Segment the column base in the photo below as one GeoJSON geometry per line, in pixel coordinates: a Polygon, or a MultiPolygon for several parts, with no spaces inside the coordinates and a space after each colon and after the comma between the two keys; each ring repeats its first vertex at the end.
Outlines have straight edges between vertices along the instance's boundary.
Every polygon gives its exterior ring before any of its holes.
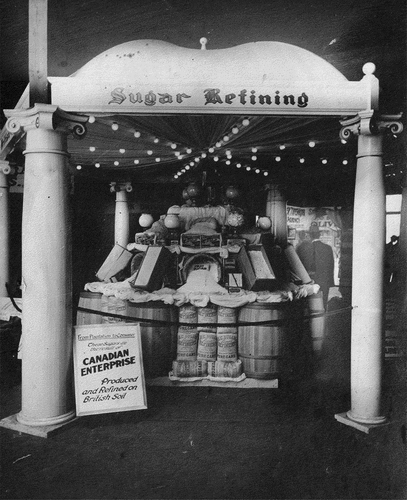
{"type": "Polygon", "coordinates": [[[73,416],[70,420],[55,424],[37,426],[22,424],[18,419],[19,414],[15,414],[0,420],[0,427],[16,431],[20,433],[28,434],[33,435],[39,437],[46,438],[50,437],[78,420],[74,412],[73,416]]]}
{"type": "Polygon", "coordinates": [[[384,417],[379,417],[377,423],[373,423],[361,422],[354,420],[347,415],[351,412],[343,412],[345,413],[335,414],[335,419],[339,422],[354,428],[367,434],[372,430],[381,427],[388,425],[390,422],[384,417]]]}
{"type": "Polygon", "coordinates": [[[64,414],[55,417],[51,417],[40,419],[31,419],[25,417],[22,411],[17,414],[17,418],[18,422],[24,425],[29,426],[49,426],[62,424],[71,420],[75,417],[75,410],[72,410],[64,414]]]}

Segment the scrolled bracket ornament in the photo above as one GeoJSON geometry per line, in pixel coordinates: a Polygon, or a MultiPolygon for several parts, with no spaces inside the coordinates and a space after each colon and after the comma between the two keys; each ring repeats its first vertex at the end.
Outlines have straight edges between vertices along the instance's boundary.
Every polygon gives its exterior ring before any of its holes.
{"type": "Polygon", "coordinates": [[[70,134],[76,139],[82,139],[85,137],[87,130],[85,125],[89,118],[85,116],[68,113],[58,109],[54,116],[54,127],[56,130],[60,130],[66,133],[70,134]]]}
{"type": "Polygon", "coordinates": [[[352,135],[358,135],[360,131],[360,119],[359,115],[354,117],[345,119],[340,121],[342,127],[339,134],[341,139],[346,141],[350,139],[352,135]]]}
{"type": "Polygon", "coordinates": [[[403,125],[401,121],[400,121],[402,117],[402,113],[395,115],[382,115],[378,116],[376,125],[379,131],[382,132],[388,131],[394,135],[400,134],[403,130],[403,125]]]}
{"type": "Polygon", "coordinates": [[[377,134],[377,130],[373,109],[368,111],[359,113],[359,114],[353,117],[342,120],[340,122],[343,127],[340,131],[340,138],[347,141],[352,135],[373,135],[377,134]]]}
{"type": "Polygon", "coordinates": [[[402,113],[395,115],[378,115],[372,111],[360,112],[357,116],[339,121],[343,127],[340,131],[340,139],[348,140],[353,135],[378,135],[388,130],[395,135],[401,133],[403,130],[403,126],[400,120],[402,116],[402,113]]]}

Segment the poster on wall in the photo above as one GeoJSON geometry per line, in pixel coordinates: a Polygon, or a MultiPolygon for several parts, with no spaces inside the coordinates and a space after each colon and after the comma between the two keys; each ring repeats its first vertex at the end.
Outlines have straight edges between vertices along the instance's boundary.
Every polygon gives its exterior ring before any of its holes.
{"type": "Polygon", "coordinates": [[[140,327],[138,323],[117,323],[115,324],[104,324],[82,325],[75,327],[74,344],[74,353],[75,395],[77,415],[82,416],[101,413],[106,413],[145,409],[147,408],[145,382],[143,366],[140,327]]]}

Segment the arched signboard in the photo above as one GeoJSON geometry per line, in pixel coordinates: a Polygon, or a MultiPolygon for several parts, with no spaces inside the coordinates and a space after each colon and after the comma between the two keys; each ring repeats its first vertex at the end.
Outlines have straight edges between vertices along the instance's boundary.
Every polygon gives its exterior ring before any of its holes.
{"type": "Polygon", "coordinates": [[[166,42],[151,40],[141,40],[122,44],[112,48],[94,58],[71,77],[50,78],[52,103],[67,111],[101,113],[139,113],[146,114],[188,113],[211,114],[218,113],[264,115],[330,115],[349,116],[365,110],[378,109],[378,81],[373,74],[374,64],[366,64],[364,68],[365,75],[360,82],[350,82],[329,63],[307,50],[288,44],[276,42],[260,42],[250,43],[227,49],[203,50],[182,48],[166,42]]]}

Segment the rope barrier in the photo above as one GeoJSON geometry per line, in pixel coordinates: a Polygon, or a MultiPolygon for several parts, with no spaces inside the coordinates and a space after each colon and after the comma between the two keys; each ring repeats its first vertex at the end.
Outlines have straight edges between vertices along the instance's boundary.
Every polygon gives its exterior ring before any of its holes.
{"type": "MultiPolygon", "coordinates": [[[[132,316],[123,315],[86,308],[78,305],[77,310],[106,317],[111,317],[123,320],[127,320],[133,322],[148,323],[166,326],[171,325],[178,326],[201,327],[211,327],[254,326],[263,326],[267,325],[274,326],[281,326],[289,322],[289,319],[267,320],[255,322],[244,322],[242,321],[230,323],[199,323],[159,320],[147,318],[140,318],[132,316]]],[[[335,315],[352,309],[352,305],[333,311],[324,312],[326,311],[320,311],[302,316],[301,319],[304,320],[327,316],[335,315]]]]}

